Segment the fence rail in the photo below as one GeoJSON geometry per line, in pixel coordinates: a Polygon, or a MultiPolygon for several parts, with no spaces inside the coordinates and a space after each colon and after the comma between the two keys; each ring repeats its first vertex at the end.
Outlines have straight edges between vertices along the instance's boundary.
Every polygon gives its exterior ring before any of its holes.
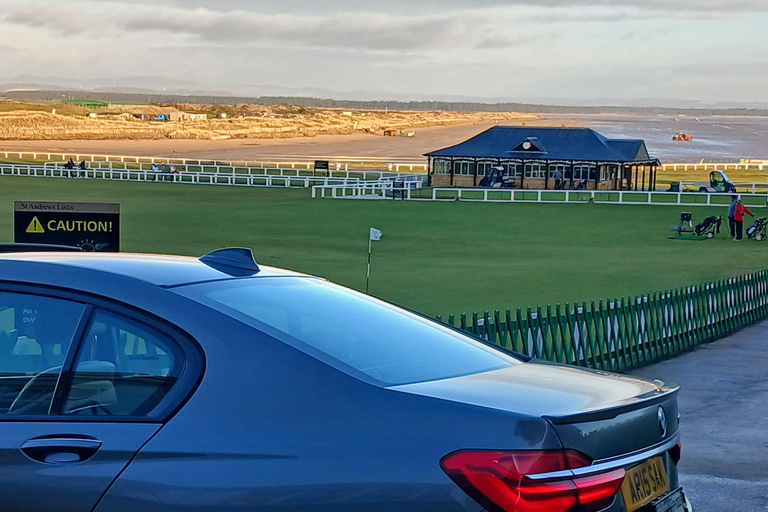
{"type": "MultiPolygon", "coordinates": [[[[350,166],[386,167],[392,172],[426,173],[429,165],[424,159],[402,158],[350,157],[318,157],[314,159],[295,160],[290,157],[277,157],[273,160],[252,161],[240,160],[212,160],[176,157],[125,155],[112,155],[81,153],[70,153],[39,151],[0,151],[0,155],[6,159],[10,158],[57,161],[64,162],[71,158],[77,161],[85,160],[89,162],[106,162],[176,164],[269,167],[299,169],[312,169],[315,160],[329,160],[336,170],[348,170],[350,166]]],[[[664,171],[713,171],[768,170],[768,159],[741,159],[737,161],[727,161],[717,162],[711,161],[666,163],[661,166],[664,171]]]]}
{"type": "MultiPolygon", "coordinates": [[[[229,165],[222,163],[189,163],[185,164],[172,164],[177,171],[184,172],[193,172],[246,175],[264,175],[320,177],[331,177],[358,178],[364,180],[378,180],[388,178],[418,176],[414,174],[391,172],[387,171],[353,170],[346,169],[323,171],[316,171],[311,167],[290,167],[260,166],[229,165]]],[[[157,169],[157,164],[142,162],[137,163],[101,162],[88,163],[90,169],[143,171],[152,172],[154,165],[157,169]]],[[[46,162],[41,165],[46,168],[63,168],[63,162],[46,162]]],[[[169,170],[171,164],[161,164],[164,170],[169,170]]]]}
{"type": "MultiPolygon", "coordinates": [[[[699,192],[609,191],[571,190],[535,190],[460,188],[425,188],[415,187],[406,189],[403,193],[404,199],[411,200],[434,201],[503,202],[540,203],[580,203],[591,202],[603,204],[663,205],[694,206],[728,206],[731,202],[731,194],[699,192]]],[[[373,186],[365,181],[346,185],[320,185],[313,187],[312,197],[329,198],[387,198],[387,188],[373,186]]],[[[747,206],[767,206],[768,195],[764,193],[738,193],[739,196],[747,206]]]]}
{"type": "Polygon", "coordinates": [[[6,159],[33,160],[45,160],[55,163],[63,163],[70,159],[78,161],[86,160],[92,168],[94,163],[151,164],[168,164],[197,166],[244,167],[279,169],[292,169],[313,170],[315,160],[327,160],[336,171],[348,171],[356,169],[377,169],[386,168],[387,172],[427,173],[428,163],[407,158],[345,157],[318,157],[314,159],[295,160],[277,157],[273,160],[252,161],[248,160],[213,160],[172,157],[125,155],[108,155],[77,153],[62,153],[38,151],[0,151],[0,155],[6,159]]]}
{"type": "Polygon", "coordinates": [[[359,178],[313,176],[293,176],[200,172],[184,172],[176,174],[154,172],[146,170],[98,169],[67,169],[60,167],[0,164],[0,175],[56,178],[89,179],[98,179],[116,181],[155,182],[165,182],[197,184],[264,187],[301,187],[306,188],[317,185],[330,186],[348,186],[361,182],[359,178]]]}
{"type": "Polygon", "coordinates": [[[714,170],[727,171],[768,170],[768,160],[742,159],[738,162],[709,162],[687,163],[666,163],[661,166],[663,171],[716,171],[714,170]]]}
{"type": "Polygon", "coordinates": [[[448,323],[505,348],[539,359],[608,371],[624,371],[651,363],[688,350],[696,346],[730,334],[768,316],[768,269],[715,282],[639,296],[596,302],[551,307],[511,311],[467,315],[461,314],[457,323],[454,314],[448,317],[448,323]]]}

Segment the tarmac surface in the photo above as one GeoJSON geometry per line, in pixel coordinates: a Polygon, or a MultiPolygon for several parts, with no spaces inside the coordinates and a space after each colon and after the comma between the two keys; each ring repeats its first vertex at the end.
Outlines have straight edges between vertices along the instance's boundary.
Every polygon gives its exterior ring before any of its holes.
{"type": "Polygon", "coordinates": [[[768,510],[768,321],[764,321],[726,338],[701,346],[694,351],[657,364],[634,371],[633,375],[651,379],[655,378],[680,385],[679,404],[681,417],[682,457],[679,468],[681,483],[696,512],[740,511],[747,512],[768,510]]]}

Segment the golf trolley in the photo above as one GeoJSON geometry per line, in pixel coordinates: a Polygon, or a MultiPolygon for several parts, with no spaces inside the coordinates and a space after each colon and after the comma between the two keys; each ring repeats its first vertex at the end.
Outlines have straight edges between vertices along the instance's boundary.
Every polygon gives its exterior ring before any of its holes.
{"type": "Polygon", "coordinates": [[[677,231],[674,235],[669,237],[670,239],[687,240],[701,240],[710,239],[720,232],[720,228],[723,220],[723,216],[708,216],[700,223],[695,226],[693,225],[692,214],[689,212],[682,212],[681,217],[680,224],[671,226],[671,229],[677,231]]]}
{"type": "Polygon", "coordinates": [[[762,217],[756,219],[754,223],[748,228],[747,227],[746,233],[748,238],[753,238],[758,241],[762,241],[766,239],[766,232],[768,224],[768,219],[762,217]]]}

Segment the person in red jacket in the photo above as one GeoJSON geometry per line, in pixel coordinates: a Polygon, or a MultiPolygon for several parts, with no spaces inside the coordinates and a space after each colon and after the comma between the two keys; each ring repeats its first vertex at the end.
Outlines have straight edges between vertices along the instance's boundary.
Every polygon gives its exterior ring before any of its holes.
{"type": "Polygon", "coordinates": [[[736,226],[736,240],[741,242],[743,235],[743,219],[744,213],[754,217],[751,211],[750,211],[743,205],[741,200],[739,199],[737,203],[734,215],[734,219],[736,226]]]}

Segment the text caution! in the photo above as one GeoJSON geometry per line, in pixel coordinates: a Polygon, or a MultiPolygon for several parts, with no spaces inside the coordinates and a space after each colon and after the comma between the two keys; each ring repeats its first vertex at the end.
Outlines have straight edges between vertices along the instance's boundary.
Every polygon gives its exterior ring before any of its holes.
{"type": "Polygon", "coordinates": [[[14,206],[14,234],[16,243],[50,244],[80,247],[85,250],[96,251],[118,252],[120,237],[120,217],[119,204],[107,203],[60,203],[25,201],[15,201],[14,206]]]}

